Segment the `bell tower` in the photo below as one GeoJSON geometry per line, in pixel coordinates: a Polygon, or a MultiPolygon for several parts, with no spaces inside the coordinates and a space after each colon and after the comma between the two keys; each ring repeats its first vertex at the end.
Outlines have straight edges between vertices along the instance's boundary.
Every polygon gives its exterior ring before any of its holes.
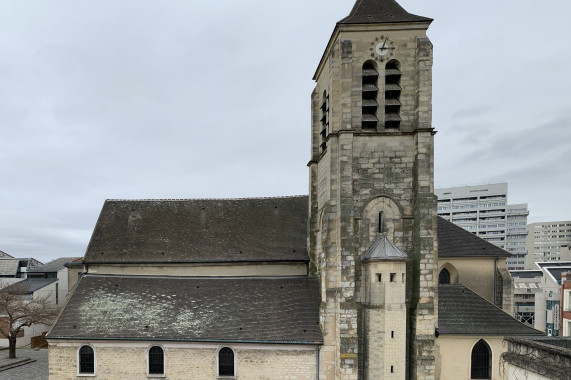
{"type": "Polygon", "coordinates": [[[309,247],[312,272],[319,278],[321,286],[321,325],[325,342],[320,353],[320,379],[332,380],[436,379],[435,329],[437,321],[436,252],[436,198],[433,193],[433,137],[435,132],[431,124],[431,85],[432,45],[426,35],[431,19],[407,13],[395,0],[357,0],[349,15],[337,23],[314,76],[316,87],[312,94],[312,138],[310,168],[310,204],[309,247]],[[396,256],[386,252],[399,252],[396,256]]]}

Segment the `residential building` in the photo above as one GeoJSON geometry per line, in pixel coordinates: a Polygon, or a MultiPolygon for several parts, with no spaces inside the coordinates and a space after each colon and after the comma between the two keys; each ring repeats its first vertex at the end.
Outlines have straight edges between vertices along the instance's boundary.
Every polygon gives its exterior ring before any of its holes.
{"type": "MultiPolygon", "coordinates": [[[[543,270],[517,270],[510,272],[514,282],[514,317],[521,322],[531,327],[535,327],[535,298],[537,293],[541,292],[541,282],[543,275],[543,270]]],[[[539,315],[538,318],[543,318],[543,315],[539,315]]]]}
{"type": "Polygon", "coordinates": [[[568,272],[562,273],[561,286],[561,326],[560,328],[561,336],[565,336],[567,337],[571,336],[571,270],[568,272]]]}
{"type": "MultiPolygon", "coordinates": [[[[36,265],[40,262],[34,262],[35,266],[28,269],[24,272],[19,272],[25,274],[26,278],[20,278],[17,284],[17,292],[24,291],[22,297],[32,299],[45,298],[50,302],[56,305],[64,304],[68,291],[68,271],[64,264],[77,258],[71,257],[63,257],[44,264],[36,265]]],[[[24,327],[17,339],[16,347],[21,347],[31,345],[33,337],[39,337],[48,330],[49,326],[40,324],[24,327]]],[[[0,334],[0,347],[7,347],[9,343],[7,338],[0,334]]],[[[0,321],[4,326],[8,326],[4,321],[0,321]]],[[[9,285],[5,290],[11,289],[9,285]]]]}
{"type": "Polygon", "coordinates": [[[562,274],[571,271],[571,261],[566,262],[539,262],[535,264],[543,273],[540,287],[541,291],[536,293],[535,302],[535,328],[543,331],[549,336],[559,336],[561,323],[561,302],[562,294],[561,290],[562,280],[562,274]]]}
{"type": "Polygon", "coordinates": [[[435,193],[438,198],[437,214],[495,245],[510,252],[507,262],[508,270],[521,270],[525,268],[525,258],[527,253],[525,247],[527,217],[529,213],[527,209],[527,204],[520,204],[508,205],[508,183],[499,183],[495,184],[456,187],[435,189],[435,193]]]}
{"type": "Polygon", "coordinates": [[[17,282],[25,280],[27,277],[27,272],[32,269],[42,264],[41,262],[33,258],[16,258],[0,250],[0,288],[4,287],[17,282]]]}
{"type": "Polygon", "coordinates": [[[432,19],[408,13],[393,0],[357,0],[349,15],[337,23],[314,75],[316,86],[311,98],[310,194],[275,198],[146,200],[107,200],[103,206],[83,260],[83,271],[65,308],[48,335],[50,380],[84,377],[96,379],[131,379],[158,377],[173,379],[293,379],[301,380],[428,379],[488,378],[499,379],[503,337],[541,334],[511,317],[513,310],[512,280],[505,263],[508,252],[437,216],[433,180],[434,130],[431,125],[432,45],[425,33],[432,19]]]}
{"type": "Polygon", "coordinates": [[[526,257],[526,269],[534,269],[534,262],[565,261],[571,261],[571,221],[556,221],[552,222],[538,222],[527,225],[528,234],[526,240],[526,250],[528,253],[526,257]]]}

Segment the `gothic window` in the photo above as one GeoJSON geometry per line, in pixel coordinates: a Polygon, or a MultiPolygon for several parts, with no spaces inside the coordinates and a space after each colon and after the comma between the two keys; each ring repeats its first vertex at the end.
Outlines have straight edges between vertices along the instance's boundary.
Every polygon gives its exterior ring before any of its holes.
{"type": "Polygon", "coordinates": [[[149,357],[149,374],[164,374],[164,352],[162,348],[158,346],[154,346],[150,348],[148,353],[149,357]]]}
{"type": "Polygon", "coordinates": [[[398,128],[401,122],[400,111],[401,106],[400,97],[401,91],[400,82],[402,74],[398,67],[398,61],[391,61],[387,63],[385,71],[385,128],[398,128]]]}
{"type": "Polygon", "coordinates": [[[95,357],[93,347],[86,345],[80,348],[79,353],[79,374],[94,374],[95,366],[95,357]]]}
{"type": "Polygon", "coordinates": [[[324,90],[322,104],[320,108],[321,112],[321,117],[320,121],[321,125],[320,138],[320,151],[324,151],[326,147],[326,139],[328,131],[329,123],[329,97],[324,90]]]}
{"type": "Polygon", "coordinates": [[[439,275],[439,284],[450,284],[450,272],[446,269],[442,269],[439,275]]]}
{"type": "Polygon", "coordinates": [[[219,350],[218,357],[218,376],[235,376],[234,359],[234,354],[233,350],[227,347],[225,347],[219,350]]]}
{"type": "Polygon", "coordinates": [[[476,343],[472,350],[471,357],[471,379],[491,379],[491,350],[487,343],[483,340],[481,340],[476,343]]]}
{"type": "Polygon", "coordinates": [[[375,63],[371,61],[364,62],[362,73],[362,129],[376,129],[378,120],[377,115],[378,104],[377,100],[378,92],[378,77],[379,75],[375,63]]]}

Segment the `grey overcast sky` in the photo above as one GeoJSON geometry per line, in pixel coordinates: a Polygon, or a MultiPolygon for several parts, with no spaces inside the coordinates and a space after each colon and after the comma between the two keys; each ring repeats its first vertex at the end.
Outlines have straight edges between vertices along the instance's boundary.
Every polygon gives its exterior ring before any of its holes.
{"type": "MultiPolygon", "coordinates": [[[[349,14],[354,0],[220,0],[216,1],[148,0],[0,0],[0,249],[16,257],[35,257],[44,263],[59,256],[83,256],[105,198],[205,198],[291,195],[308,193],[310,97],[314,84],[311,78],[336,21],[349,14]]],[[[571,220],[571,127],[569,15],[571,11],[570,0],[483,0],[479,1],[401,0],[400,4],[410,12],[435,19],[428,33],[434,45],[433,124],[436,129],[435,187],[502,182],[509,182],[509,203],[529,203],[530,221],[571,220]]]]}

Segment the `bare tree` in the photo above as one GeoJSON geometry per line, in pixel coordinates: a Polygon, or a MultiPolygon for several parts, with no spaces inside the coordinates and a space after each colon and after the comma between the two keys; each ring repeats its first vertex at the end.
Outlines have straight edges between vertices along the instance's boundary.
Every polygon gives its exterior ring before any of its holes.
{"type": "Polygon", "coordinates": [[[51,325],[57,316],[59,311],[54,302],[50,300],[50,294],[33,297],[29,294],[27,286],[23,283],[16,283],[3,288],[0,283],[0,320],[4,320],[5,323],[0,323],[0,333],[9,340],[9,359],[16,358],[16,343],[18,335],[22,328],[31,326],[37,324],[51,325]]]}

